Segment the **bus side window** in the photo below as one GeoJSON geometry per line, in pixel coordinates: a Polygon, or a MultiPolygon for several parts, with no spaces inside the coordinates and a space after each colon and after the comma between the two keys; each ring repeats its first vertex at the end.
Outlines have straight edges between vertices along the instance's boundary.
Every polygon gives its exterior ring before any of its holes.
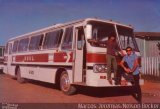
{"type": "Polygon", "coordinates": [[[14,53],[17,52],[18,45],[19,41],[17,40],[18,41],[14,41],[12,52],[14,53]]]}
{"type": "Polygon", "coordinates": [[[8,54],[8,42],[5,47],[5,54],[8,54]]]}
{"type": "Polygon", "coordinates": [[[3,55],[3,48],[0,48],[0,57],[4,56],[3,55]]]}
{"type": "Polygon", "coordinates": [[[28,48],[29,38],[24,38],[26,39],[21,39],[18,46],[18,52],[28,51],[27,50],[28,48]]]}
{"type": "Polygon", "coordinates": [[[60,45],[63,34],[63,30],[60,30],[58,35],[60,36],[57,38],[58,46],[60,45]]]}
{"type": "Polygon", "coordinates": [[[30,43],[29,46],[29,50],[36,50],[40,49],[41,44],[42,46],[43,35],[37,35],[39,36],[35,36],[31,37],[30,43]]]}
{"type": "Polygon", "coordinates": [[[8,48],[9,46],[9,54],[13,53],[12,52],[12,43],[9,43],[8,48]]]}
{"type": "Polygon", "coordinates": [[[64,30],[58,30],[56,31],[50,32],[46,33],[46,34],[43,47],[44,49],[57,48],[59,45],[62,37],[63,31],[64,30]]]}
{"type": "Polygon", "coordinates": [[[62,46],[62,49],[70,49],[68,50],[72,49],[73,35],[73,27],[68,27],[70,28],[66,28],[63,40],[62,44],[61,48],[62,46]]]}
{"type": "Polygon", "coordinates": [[[2,52],[2,48],[0,48],[0,57],[4,55],[2,55],[3,53],[2,52]]]}

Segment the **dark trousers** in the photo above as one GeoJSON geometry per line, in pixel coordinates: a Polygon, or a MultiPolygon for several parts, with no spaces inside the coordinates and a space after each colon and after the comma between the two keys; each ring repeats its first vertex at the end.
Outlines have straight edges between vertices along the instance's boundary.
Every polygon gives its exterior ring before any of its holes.
{"type": "MultiPolygon", "coordinates": [[[[142,98],[142,94],[140,84],[139,86],[139,81],[140,77],[138,73],[138,75],[134,75],[131,73],[127,75],[126,74],[126,73],[122,67],[120,66],[118,66],[118,72],[117,76],[119,79],[118,78],[119,82],[118,80],[119,83],[121,79],[121,75],[122,76],[128,81],[132,83],[133,87],[132,91],[134,91],[133,96],[138,102],[141,102],[142,98]]],[[[126,62],[125,64],[124,64],[127,69],[128,67],[127,63],[126,62]]]]}
{"type": "Polygon", "coordinates": [[[139,74],[137,75],[133,75],[134,80],[133,85],[133,89],[134,93],[133,94],[133,98],[134,96],[136,100],[141,103],[142,97],[141,88],[139,84],[139,78],[140,80],[139,74]]]}

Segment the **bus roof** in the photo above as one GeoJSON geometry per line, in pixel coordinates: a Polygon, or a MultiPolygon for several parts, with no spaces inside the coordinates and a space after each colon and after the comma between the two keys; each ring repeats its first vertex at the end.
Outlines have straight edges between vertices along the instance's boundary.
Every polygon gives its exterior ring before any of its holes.
{"type": "Polygon", "coordinates": [[[30,35],[36,34],[37,33],[44,32],[48,30],[59,28],[61,28],[67,26],[76,24],[90,21],[97,21],[107,23],[109,23],[122,26],[129,28],[134,28],[129,25],[125,25],[118,22],[117,22],[110,20],[106,20],[95,18],[87,18],[85,19],[84,19],[73,21],[67,23],[57,24],[44,28],[31,32],[21,35],[18,36],[10,39],[8,40],[10,41],[20,38],[25,37],[26,35],[26,37],[30,35]]]}

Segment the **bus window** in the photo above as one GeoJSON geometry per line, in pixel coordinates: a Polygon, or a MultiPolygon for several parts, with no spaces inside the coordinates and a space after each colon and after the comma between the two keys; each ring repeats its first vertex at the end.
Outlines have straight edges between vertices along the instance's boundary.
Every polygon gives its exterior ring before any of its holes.
{"type": "Polygon", "coordinates": [[[85,43],[84,38],[84,32],[83,28],[79,29],[78,31],[77,44],[77,49],[79,50],[83,49],[84,43],[85,43]]]}
{"type": "MultiPolygon", "coordinates": [[[[0,46],[0,63],[1,65],[4,61],[4,56],[3,58],[4,54],[4,46],[0,46]]],[[[0,71],[1,70],[4,68],[0,67],[0,71]]]]}
{"type": "Polygon", "coordinates": [[[98,28],[94,28],[92,34],[92,39],[98,40],[96,39],[98,39],[97,35],[98,37],[98,28]]]}
{"type": "Polygon", "coordinates": [[[5,47],[5,54],[8,54],[8,42],[5,47]]]}
{"type": "Polygon", "coordinates": [[[129,46],[133,48],[134,50],[138,50],[138,48],[136,44],[136,42],[134,38],[133,30],[132,29],[120,26],[117,26],[118,34],[120,42],[122,49],[124,49],[129,46]]]}
{"type": "MultiPolygon", "coordinates": [[[[93,21],[92,22],[88,22],[90,23],[88,24],[92,26],[91,35],[91,39],[102,41],[106,41],[111,33],[116,35],[115,28],[113,24],[107,23],[105,23],[93,21]]],[[[90,45],[92,46],[99,47],[103,47],[101,45],[94,43],[92,44],[90,45]]]]}
{"type": "Polygon", "coordinates": [[[57,31],[46,33],[45,39],[43,47],[44,49],[57,48],[59,45],[62,37],[63,31],[64,30],[59,30],[57,31]]]}
{"type": "Polygon", "coordinates": [[[37,35],[39,36],[35,36],[31,37],[29,46],[29,50],[36,50],[40,49],[41,43],[42,45],[43,35],[37,35]]]}
{"type": "Polygon", "coordinates": [[[17,52],[18,42],[20,41],[16,40],[18,41],[14,41],[12,52],[14,53],[17,52]]]}
{"type": "Polygon", "coordinates": [[[68,27],[70,28],[66,28],[63,41],[62,44],[62,49],[72,49],[73,33],[73,27],[68,27]]]}
{"type": "Polygon", "coordinates": [[[26,39],[21,39],[18,46],[18,52],[28,51],[27,50],[28,48],[29,38],[24,38],[26,39]]]}
{"type": "Polygon", "coordinates": [[[12,43],[9,43],[9,54],[13,53],[12,52],[12,43]]]}
{"type": "Polygon", "coordinates": [[[0,57],[4,56],[3,55],[3,52],[4,48],[2,47],[0,47],[0,57]]]}
{"type": "Polygon", "coordinates": [[[111,33],[115,33],[115,29],[113,24],[101,23],[94,23],[92,24],[93,26],[92,38],[94,39],[103,41],[106,40],[111,33]]]}

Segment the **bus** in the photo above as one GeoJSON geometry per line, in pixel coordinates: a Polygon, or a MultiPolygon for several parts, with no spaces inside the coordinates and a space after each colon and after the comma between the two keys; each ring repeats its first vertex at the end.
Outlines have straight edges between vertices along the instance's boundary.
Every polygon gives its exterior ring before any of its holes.
{"type": "Polygon", "coordinates": [[[4,49],[5,47],[4,46],[0,46],[0,72],[3,72],[3,68],[4,66],[3,67],[4,57],[4,49]]]}
{"type": "MultiPolygon", "coordinates": [[[[75,87],[81,85],[81,86],[100,87],[113,87],[128,86],[132,86],[131,82],[122,77],[120,78],[123,84],[125,80],[125,84],[118,85],[114,85],[109,84],[107,80],[106,67],[106,47],[95,45],[87,41],[90,39],[103,40],[107,40],[110,32],[114,32],[116,35],[117,42],[121,49],[125,53],[124,49],[128,46],[131,46],[134,50],[136,54],[140,57],[140,52],[137,45],[134,35],[134,31],[133,27],[116,22],[109,20],[104,20],[96,18],[88,18],[61,24],[57,24],[35,31],[9,39],[6,45],[4,57],[4,61],[5,65],[4,70],[5,73],[10,75],[16,77],[18,82],[21,83],[25,82],[26,79],[34,80],[51,83],[58,85],[61,91],[65,94],[71,95],[75,93],[77,88],[75,87]]],[[[119,60],[117,57],[117,61],[119,60]]],[[[113,72],[112,75],[113,78],[113,72]]]]}

